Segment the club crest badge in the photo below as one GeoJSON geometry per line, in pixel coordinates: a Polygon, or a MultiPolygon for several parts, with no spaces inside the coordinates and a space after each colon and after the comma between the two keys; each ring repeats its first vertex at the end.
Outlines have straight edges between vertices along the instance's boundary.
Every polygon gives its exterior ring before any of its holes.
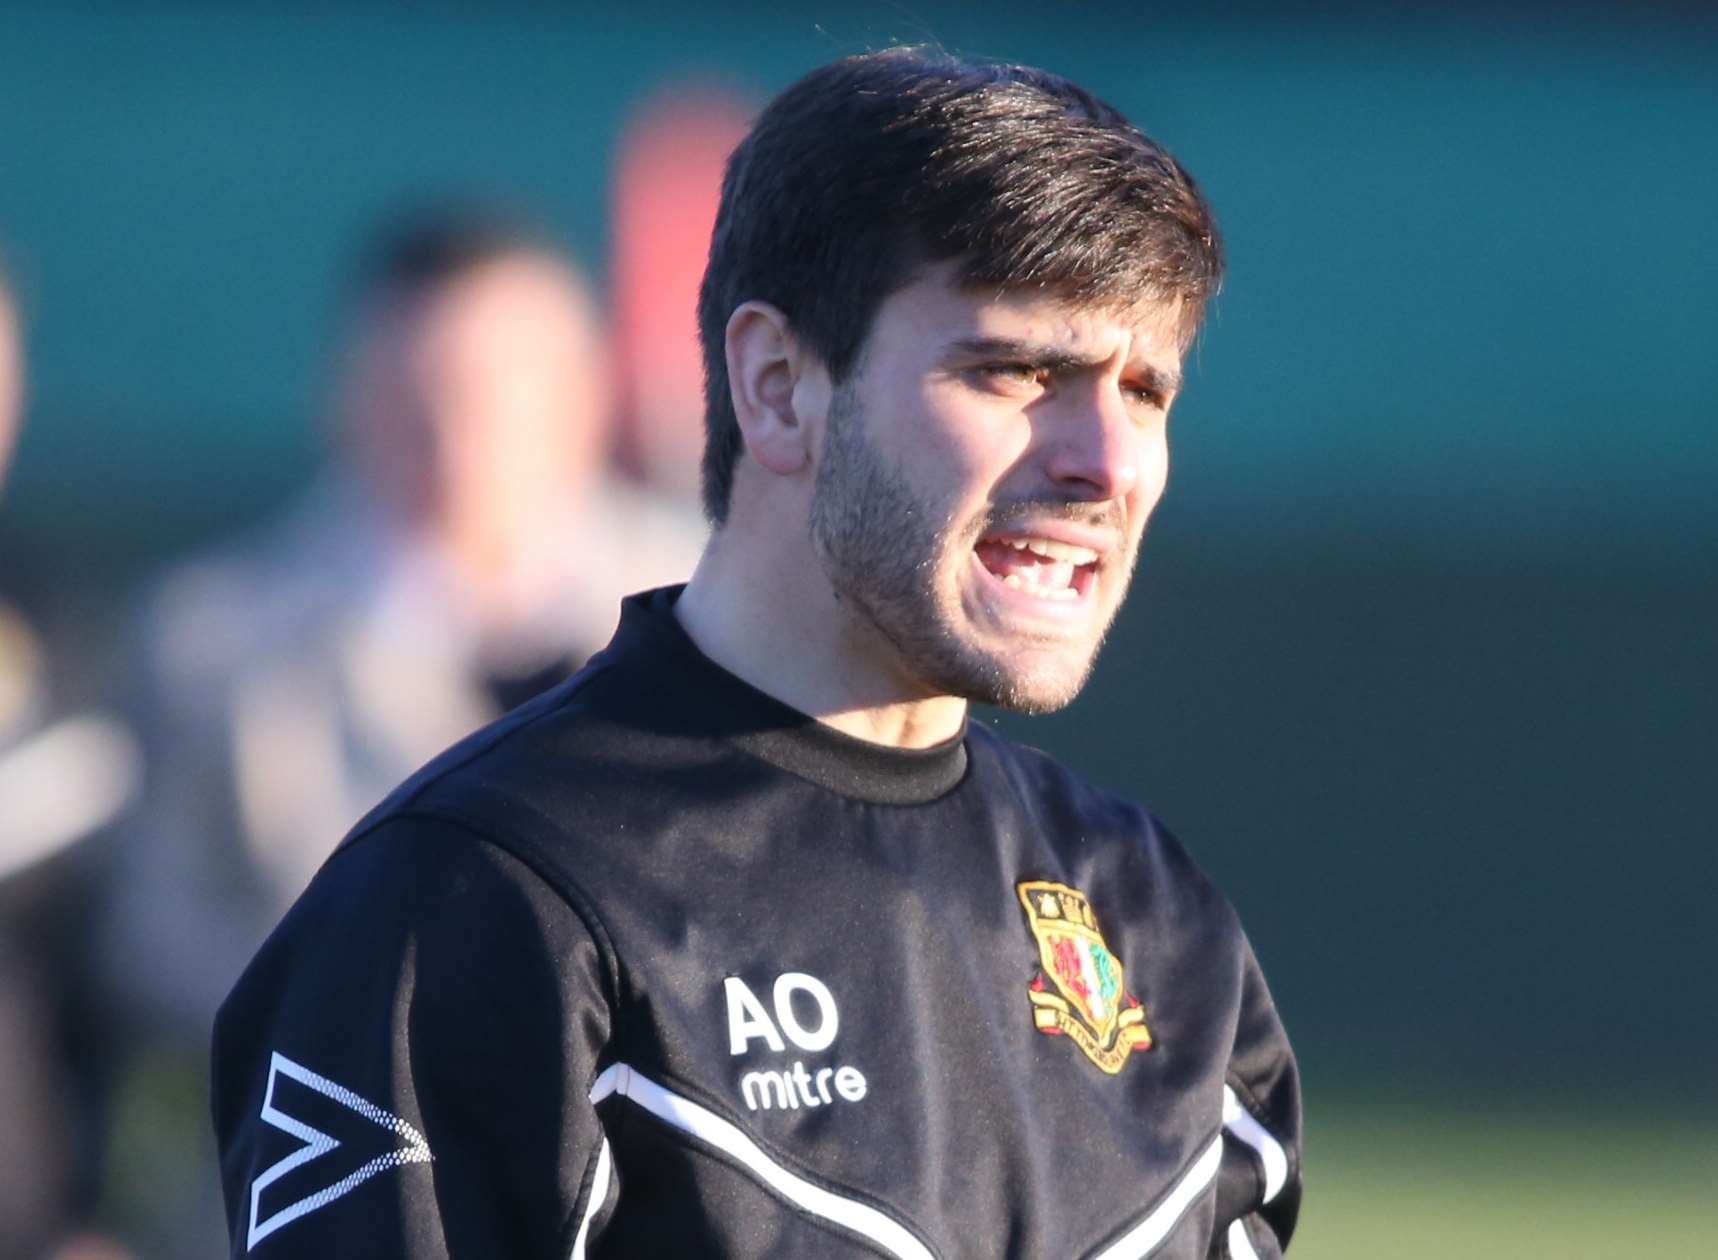
{"type": "Polygon", "coordinates": [[[1068,1036],[1100,1070],[1110,1074],[1118,1073],[1132,1051],[1147,1049],[1153,1044],[1140,1002],[1127,992],[1122,964],[1105,943],[1086,895],[1059,882],[1025,881],[1016,888],[1038,947],[1042,972],[1032,980],[1028,994],[1035,1026],[1044,1034],[1068,1036]]]}

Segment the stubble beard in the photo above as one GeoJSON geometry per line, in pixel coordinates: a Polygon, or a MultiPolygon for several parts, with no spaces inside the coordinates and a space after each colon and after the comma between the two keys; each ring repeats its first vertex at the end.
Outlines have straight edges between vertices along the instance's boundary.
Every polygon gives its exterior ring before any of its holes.
{"type": "Polygon", "coordinates": [[[889,467],[870,440],[857,390],[849,380],[834,391],[810,508],[811,538],[836,596],[862,615],[930,694],[951,695],[1029,715],[1053,712],[1068,705],[1085,685],[1110,624],[1107,619],[1081,658],[1069,660],[1077,646],[1062,641],[1044,646],[1058,662],[1052,667],[1027,669],[962,637],[957,624],[965,618],[957,595],[939,590],[938,574],[965,560],[978,540],[993,529],[998,515],[1020,514],[1029,509],[1067,516],[1068,504],[1018,504],[963,524],[917,497],[900,471],[889,467]]]}

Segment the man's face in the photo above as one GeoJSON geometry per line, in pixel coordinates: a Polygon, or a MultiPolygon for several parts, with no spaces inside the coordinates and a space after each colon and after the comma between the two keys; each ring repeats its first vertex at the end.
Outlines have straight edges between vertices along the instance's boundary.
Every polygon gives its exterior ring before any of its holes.
{"type": "Polygon", "coordinates": [[[1179,314],[1172,304],[1146,304],[1123,311],[1075,306],[1042,295],[981,295],[952,286],[944,269],[933,269],[883,302],[856,367],[832,397],[810,510],[813,540],[835,591],[869,627],[887,663],[926,695],[957,695],[1026,712],[1060,709],[1078,693],[1125,594],[1146,520],[1161,495],[1167,473],[1166,414],[1180,383],[1179,314]]]}
{"type": "Polygon", "coordinates": [[[349,386],[347,406],[372,475],[410,519],[490,552],[498,564],[597,472],[606,437],[607,387],[595,311],[579,278],[555,260],[522,253],[484,263],[378,322],[349,386]]]}

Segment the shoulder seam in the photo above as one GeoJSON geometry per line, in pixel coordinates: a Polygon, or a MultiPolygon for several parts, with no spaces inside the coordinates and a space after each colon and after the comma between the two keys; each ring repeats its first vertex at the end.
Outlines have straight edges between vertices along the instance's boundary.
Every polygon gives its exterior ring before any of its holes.
{"type": "Polygon", "coordinates": [[[390,821],[419,819],[452,825],[468,833],[480,843],[503,852],[521,862],[573,912],[592,939],[602,961],[609,1004],[617,1019],[624,1005],[621,962],[613,938],[588,895],[572,881],[559,873],[536,844],[516,837],[501,838],[481,822],[445,805],[432,807],[403,805],[390,810],[347,840],[330,860],[354,848],[390,821]]]}
{"type": "Polygon", "coordinates": [[[593,666],[588,666],[572,679],[573,685],[554,703],[472,748],[459,760],[441,767],[432,775],[427,775],[406,794],[390,806],[384,801],[347,836],[341,847],[348,847],[389,819],[407,813],[418,799],[433,786],[494,750],[518,733],[561,711],[565,704],[581,693],[597,678],[609,671],[611,665],[605,661],[593,666]]]}

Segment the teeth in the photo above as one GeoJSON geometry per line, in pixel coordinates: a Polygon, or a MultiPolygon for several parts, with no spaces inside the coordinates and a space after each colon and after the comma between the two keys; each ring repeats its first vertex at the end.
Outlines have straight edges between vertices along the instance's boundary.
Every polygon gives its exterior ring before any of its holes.
{"type": "Polygon", "coordinates": [[[1003,585],[1009,588],[1027,593],[1039,598],[1055,601],[1065,601],[1079,599],[1079,592],[1070,585],[1041,585],[1023,580],[1018,573],[1010,573],[1000,579],[1003,585]]]}
{"type": "Polygon", "coordinates": [[[1047,559],[1071,564],[1077,567],[1093,564],[1099,559],[1098,553],[1091,549],[1040,538],[1006,538],[997,540],[1018,551],[1025,551],[1047,559]]]}

